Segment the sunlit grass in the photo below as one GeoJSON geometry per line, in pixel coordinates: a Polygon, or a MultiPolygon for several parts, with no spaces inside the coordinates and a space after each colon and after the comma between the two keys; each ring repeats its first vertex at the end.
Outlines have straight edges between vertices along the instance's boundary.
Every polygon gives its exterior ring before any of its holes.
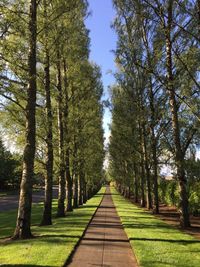
{"type": "MultiPolygon", "coordinates": [[[[36,238],[29,240],[6,242],[0,243],[0,265],[5,266],[62,266],[74,248],[84,231],[102,198],[102,193],[106,190],[103,187],[98,194],[87,202],[88,203],[70,213],[64,218],[55,218],[52,226],[40,227],[37,225],[40,223],[43,207],[42,203],[33,205],[32,227],[32,231],[36,238]]],[[[0,213],[0,238],[6,237],[12,234],[14,229],[16,217],[16,211],[5,212],[0,213]]],[[[57,202],[53,201],[53,213],[54,217],[56,213],[57,202]]]]}
{"type": "Polygon", "coordinates": [[[158,219],[154,216],[132,204],[117,193],[115,189],[112,189],[113,194],[113,199],[122,222],[138,261],[139,265],[143,267],[200,267],[200,241],[187,234],[186,234],[158,219]]]}

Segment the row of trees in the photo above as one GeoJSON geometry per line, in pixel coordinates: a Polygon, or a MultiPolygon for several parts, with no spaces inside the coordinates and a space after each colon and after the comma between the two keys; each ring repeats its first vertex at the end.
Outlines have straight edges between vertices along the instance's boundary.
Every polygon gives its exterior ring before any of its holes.
{"type": "Polygon", "coordinates": [[[101,184],[104,154],[102,120],[103,110],[101,98],[103,92],[100,69],[94,64],[89,62],[89,46],[90,42],[84,22],[87,15],[88,2],[84,0],[54,0],[30,0],[29,6],[25,0],[15,1],[3,0],[0,5],[1,11],[1,22],[0,26],[1,42],[0,56],[1,60],[0,70],[1,84],[1,122],[5,135],[14,141],[15,150],[23,151],[23,167],[20,191],[20,197],[16,227],[13,238],[31,238],[31,218],[32,190],[34,171],[43,172],[45,179],[45,194],[44,209],[41,224],[48,225],[52,223],[52,187],[54,178],[58,178],[59,190],[57,216],[65,216],[66,211],[70,211],[84,203],[98,190],[101,184]]]}
{"type": "MultiPolygon", "coordinates": [[[[116,75],[117,85],[111,89],[112,101],[112,111],[113,119],[111,127],[112,132],[110,146],[110,171],[120,190],[127,195],[134,190],[135,202],[141,201],[141,205],[152,209],[154,204],[154,211],[159,214],[159,179],[163,166],[169,166],[174,174],[174,178],[179,185],[178,204],[180,212],[180,223],[182,227],[190,226],[188,195],[188,175],[186,160],[194,154],[199,143],[199,133],[198,129],[200,117],[199,112],[200,105],[199,66],[200,59],[199,38],[200,21],[199,12],[199,1],[147,0],[113,0],[117,15],[113,26],[118,34],[118,42],[116,52],[116,62],[119,66],[116,75]]],[[[199,183],[198,175],[195,180],[199,183]]]]}

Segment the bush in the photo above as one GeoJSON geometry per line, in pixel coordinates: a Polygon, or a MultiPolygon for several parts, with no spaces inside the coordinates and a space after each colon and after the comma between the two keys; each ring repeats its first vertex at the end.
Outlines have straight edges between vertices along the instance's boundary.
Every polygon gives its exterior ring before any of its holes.
{"type": "Polygon", "coordinates": [[[162,203],[169,205],[178,206],[179,200],[179,194],[178,185],[177,181],[173,180],[168,180],[162,179],[160,183],[159,192],[159,196],[162,203]]]}
{"type": "Polygon", "coordinates": [[[21,157],[18,155],[13,155],[8,151],[5,148],[1,140],[0,141],[0,189],[3,190],[11,188],[14,189],[18,188],[19,186],[22,170],[21,161],[21,157]]]}
{"type": "Polygon", "coordinates": [[[196,216],[200,215],[200,183],[197,183],[193,184],[192,188],[190,188],[189,202],[190,212],[195,216],[196,216]]]}

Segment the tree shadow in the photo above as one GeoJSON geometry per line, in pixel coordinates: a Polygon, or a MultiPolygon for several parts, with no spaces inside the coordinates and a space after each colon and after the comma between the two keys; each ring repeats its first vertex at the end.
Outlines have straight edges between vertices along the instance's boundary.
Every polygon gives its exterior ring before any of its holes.
{"type": "Polygon", "coordinates": [[[78,235],[63,235],[65,234],[57,235],[51,235],[47,234],[46,236],[45,234],[43,235],[38,236],[38,238],[79,238],[83,235],[82,234],[78,235]]]}
{"type": "Polygon", "coordinates": [[[170,226],[166,224],[167,225],[161,224],[162,225],[156,224],[158,225],[150,224],[143,224],[139,223],[141,224],[135,223],[135,224],[133,223],[123,222],[123,226],[126,228],[137,229],[155,229],[155,230],[159,228],[164,229],[172,229],[172,227],[170,227],[170,226]]]}
{"type": "Polygon", "coordinates": [[[175,239],[177,240],[169,239],[163,239],[157,238],[159,239],[153,238],[129,238],[130,241],[145,241],[160,242],[178,243],[183,245],[196,244],[200,244],[200,240],[187,240],[175,239]]]}

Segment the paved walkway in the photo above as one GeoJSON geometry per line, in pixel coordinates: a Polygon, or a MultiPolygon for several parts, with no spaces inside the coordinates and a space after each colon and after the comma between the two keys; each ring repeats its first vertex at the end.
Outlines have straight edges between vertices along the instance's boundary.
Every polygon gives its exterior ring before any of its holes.
{"type": "Polygon", "coordinates": [[[136,260],[133,253],[129,242],[125,232],[124,231],[118,215],[114,206],[110,192],[110,188],[107,187],[103,200],[87,230],[82,240],[76,250],[72,258],[71,263],[66,266],[75,267],[87,267],[91,266],[114,267],[136,267],[137,265],[136,260]]]}

